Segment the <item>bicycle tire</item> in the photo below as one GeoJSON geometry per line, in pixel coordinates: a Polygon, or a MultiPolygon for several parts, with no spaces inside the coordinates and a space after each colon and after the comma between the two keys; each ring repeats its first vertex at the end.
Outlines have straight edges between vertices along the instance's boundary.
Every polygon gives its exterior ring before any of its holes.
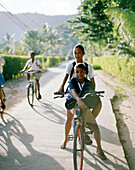
{"type": "Polygon", "coordinates": [[[27,95],[28,103],[32,106],[33,106],[34,98],[34,88],[33,84],[29,84],[28,88],[27,89],[27,95]]]}
{"type": "Polygon", "coordinates": [[[6,96],[4,90],[2,89],[1,91],[3,100],[5,103],[6,99],[6,96]]]}
{"type": "Polygon", "coordinates": [[[35,89],[34,87],[35,91],[35,96],[37,100],[39,100],[38,95],[38,91],[36,81],[35,83],[35,89]]]}
{"type": "Polygon", "coordinates": [[[74,138],[73,149],[73,158],[74,166],[74,170],[82,170],[83,164],[83,159],[84,143],[84,133],[82,127],[78,124],[77,123],[75,130],[74,138]]]}

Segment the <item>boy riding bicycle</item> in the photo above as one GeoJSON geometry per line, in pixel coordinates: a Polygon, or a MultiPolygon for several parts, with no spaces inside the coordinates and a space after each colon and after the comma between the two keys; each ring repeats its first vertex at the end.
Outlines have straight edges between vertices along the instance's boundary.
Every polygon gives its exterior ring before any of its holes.
{"type": "MultiPolygon", "coordinates": [[[[85,127],[87,127],[92,131],[94,132],[94,137],[96,141],[97,145],[97,154],[100,158],[104,160],[107,159],[101,147],[101,141],[100,132],[96,121],[94,116],[88,107],[80,97],[82,97],[86,94],[92,92],[90,91],[94,91],[94,87],[93,83],[86,78],[85,79],[86,70],[86,66],[85,68],[84,64],[77,64],[75,67],[75,73],[76,77],[71,79],[69,85],[70,89],[70,93],[73,98],[76,99],[77,103],[79,106],[82,112],[81,111],[83,118],[84,116],[84,123],[85,127]]],[[[70,110],[74,115],[75,108],[71,110],[70,110]]],[[[91,102],[90,100],[89,103],[91,102]]]]}
{"type": "MultiPolygon", "coordinates": [[[[30,67],[30,70],[36,71],[40,71],[36,73],[34,73],[34,77],[36,80],[38,91],[38,99],[41,99],[40,89],[40,85],[39,80],[41,76],[41,70],[42,66],[40,60],[35,58],[35,54],[32,50],[30,53],[30,55],[31,59],[28,60],[25,65],[23,69],[24,70],[19,71],[22,72],[24,72],[26,69],[30,67]]],[[[30,80],[30,76],[31,75],[27,74],[27,79],[30,80]]]]}

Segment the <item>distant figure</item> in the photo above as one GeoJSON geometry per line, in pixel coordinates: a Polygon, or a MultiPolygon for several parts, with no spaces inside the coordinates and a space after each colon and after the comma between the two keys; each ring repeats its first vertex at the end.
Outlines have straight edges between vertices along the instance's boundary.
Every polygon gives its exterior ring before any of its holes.
{"type": "MultiPolygon", "coordinates": [[[[40,60],[35,58],[35,54],[32,50],[30,54],[31,59],[28,60],[25,65],[23,69],[24,70],[19,71],[22,72],[24,72],[26,69],[30,67],[30,70],[36,71],[40,70],[38,71],[40,72],[34,73],[34,77],[35,77],[38,89],[38,99],[41,99],[40,89],[40,85],[39,80],[41,76],[41,70],[42,66],[40,60]]],[[[30,80],[30,76],[29,73],[27,79],[30,80]]]]}
{"type": "Polygon", "coordinates": [[[3,110],[6,108],[5,104],[3,100],[1,91],[1,87],[4,82],[4,78],[2,74],[3,72],[3,68],[5,65],[5,61],[0,55],[0,94],[1,106],[3,110]]]}
{"type": "Polygon", "coordinates": [[[66,56],[65,59],[67,63],[69,59],[69,56],[66,56]]]}

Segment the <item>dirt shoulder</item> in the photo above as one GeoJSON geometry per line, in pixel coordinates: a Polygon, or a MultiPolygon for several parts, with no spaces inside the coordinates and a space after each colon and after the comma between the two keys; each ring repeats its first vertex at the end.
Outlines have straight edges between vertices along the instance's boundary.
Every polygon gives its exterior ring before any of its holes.
{"type": "Polygon", "coordinates": [[[14,105],[22,101],[26,96],[26,88],[25,88],[28,82],[27,81],[26,77],[22,77],[20,78],[6,81],[4,84],[4,90],[6,94],[7,101],[6,102],[6,110],[8,110],[14,105]]]}
{"type": "Polygon", "coordinates": [[[118,130],[119,138],[123,148],[125,154],[125,158],[126,158],[128,163],[131,170],[135,169],[135,113],[135,97],[131,89],[125,86],[127,85],[119,83],[118,83],[115,78],[107,74],[101,74],[101,72],[97,72],[98,76],[108,85],[112,87],[116,91],[115,95],[111,100],[113,111],[114,112],[117,124],[116,125],[118,130]],[[117,92],[116,88],[119,88],[119,92],[117,92]]]}

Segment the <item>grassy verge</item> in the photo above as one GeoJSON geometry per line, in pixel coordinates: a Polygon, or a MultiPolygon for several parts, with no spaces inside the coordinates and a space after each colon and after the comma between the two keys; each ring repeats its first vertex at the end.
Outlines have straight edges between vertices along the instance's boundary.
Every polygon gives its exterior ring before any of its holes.
{"type": "MultiPolygon", "coordinates": [[[[115,86],[107,82],[105,82],[107,85],[114,89],[115,93],[115,94],[111,100],[112,107],[114,115],[115,115],[116,123],[119,139],[123,148],[123,151],[129,167],[130,167],[129,154],[126,146],[127,140],[130,145],[130,141],[129,130],[124,120],[124,114],[121,109],[121,106],[124,100],[125,100],[129,97],[128,96],[125,90],[122,88],[118,86],[115,86]],[[126,133],[126,137],[125,135],[126,133]]],[[[103,74],[101,75],[104,75],[104,72],[102,72],[103,74]]]]}

